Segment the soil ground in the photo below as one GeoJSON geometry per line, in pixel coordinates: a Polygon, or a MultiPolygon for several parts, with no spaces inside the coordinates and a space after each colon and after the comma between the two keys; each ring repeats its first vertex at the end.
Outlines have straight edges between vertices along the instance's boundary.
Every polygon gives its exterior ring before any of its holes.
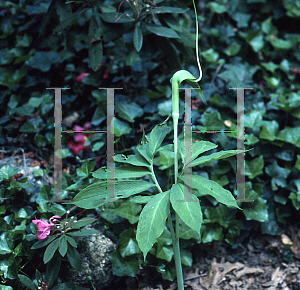
{"type": "MultiPolygon", "coordinates": [[[[280,289],[287,290],[291,289],[300,290],[300,229],[299,225],[289,226],[283,235],[279,236],[261,235],[257,233],[252,233],[248,239],[238,245],[237,249],[233,249],[228,245],[224,244],[220,245],[216,243],[206,247],[198,245],[193,247],[192,251],[193,257],[193,266],[183,268],[184,276],[184,284],[186,290],[217,290],[222,289],[226,290],[243,289],[254,290],[258,289],[271,290],[280,289]],[[292,257],[290,263],[283,259],[284,244],[292,243],[292,247],[290,253],[292,257]]],[[[133,278],[129,277],[117,277],[107,290],[117,289],[122,290],[177,290],[177,285],[176,280],[172,282],[161,280],[159,281],[144,270],[133,278]]]]}

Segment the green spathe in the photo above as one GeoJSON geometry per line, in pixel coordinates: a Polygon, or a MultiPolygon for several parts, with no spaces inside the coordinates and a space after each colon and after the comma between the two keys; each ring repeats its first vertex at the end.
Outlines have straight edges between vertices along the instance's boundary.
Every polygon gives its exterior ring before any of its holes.
{"type": "Polygon", "coordinates": [[[196,82],[196,78],[189,72],[185,70],[178,70],[173,76],[170,80],[170,81],[172,85],[172,114],[174,117],[174,114],[179,117],[179,86],[182,81],[185,81],[194,88],[199,95],[202,100],[203,101],[204,101],[200,90],[200,92],[197,89],[201,90],[199,86],[196,82]]]}

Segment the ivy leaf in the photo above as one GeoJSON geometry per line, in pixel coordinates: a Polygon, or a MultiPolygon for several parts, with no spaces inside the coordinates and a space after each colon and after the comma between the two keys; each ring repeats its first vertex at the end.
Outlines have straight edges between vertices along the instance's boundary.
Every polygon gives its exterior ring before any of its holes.
{"type": "Polygon", "coordinates": [[[253,74],[257,71],[257,68],[249,65],[246,65],[239,63],[235,64],[225,65],[223,66],[227,69],[225,71],[217,75],[221,78],[228,82],[230,87],[244,87],[251,84],[252,82],[252,78],[253,74]]]}
{"type": "Polygon", "coordinates": [[[123,258],[127,256],[131,256],[132,255],[141,253],[140,249],[139,248],[137,242],[135,238],[135,233],[133,228],[130,228],[121,233],[119,238],[120,240],[119,250],[120,254],[122,257],[123,258]]]}
{"type": "Polygon", "coordinates": [[[126,260],[122,258],[117,250],[112,253],[109,255],[112,265],[112,269],[113,275],[120,276],[124,276],[135,277],[139,269],[139,261],[135,258],[128,259],[129,257],[126,260]]]}
{"type": "Polygon", "coordinates": [[[140,117],[143,115],[143,111],[141,107],[137,104],[135,102],[129,103],[123,102],[119,102],[115,104],[115,107],[117,113],[118,113],[120,117],[132,123],[133,123],[135,118],[140,117]]]}
{"type": "Polygon", "coordinates": [[[61,59],[58,53],[54,51],[38,51],[32,56],[31,56],[29,60],[25,62],[28,65],[32,68],[38,69],[39,70],[43,72],[45,72],[49,71],[53,63],[54,64],[58,63],[62,60],[61,59]]]}
{"type": "Polygon", "coordinates": [[[243,212],[247,220],[256,220],[260,222],[265,222],[269,221],[268,212],[268,211],[266,207],[266,203],[267,201],[260,197],[257,198],[257,199],[250,203],[245,203],[245,205],[243,207],[243,212]]]}
{"type": "Polygon", "coordinates": [[[209,4],[208,4],[210,9],[212,10],[210,11],[217,13],[217,14],[221,14],[227,12],[227,8],[226,8],[225,4],[220,4],[216,2],[209,2],[209,4]]]}

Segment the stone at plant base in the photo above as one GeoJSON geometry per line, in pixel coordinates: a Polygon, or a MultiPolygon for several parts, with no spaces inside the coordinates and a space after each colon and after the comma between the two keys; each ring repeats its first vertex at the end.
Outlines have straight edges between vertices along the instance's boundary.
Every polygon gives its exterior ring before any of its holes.
{"type": "Polygon", "coordinates": [[[82,263],[82,268],[79,272],[74,269],[70,266],[68,268],[68,272],[69,282],[75,283],[76,287],[86,287],[91,288],[91,282],[88,277],[91,276],[93,285],[94,285],[95,289],[100,290],[106,287],[108,287],[113,278],[112,277],[112,271],[111,262],[109,258],[110,253],[111,253],[117,249],[118,245],[111,240],[107,237],[99,230],[100,228],[99,222],[94,222],[94,223],[85,227],[88,229],[92,229],[98,232],[90,236],[80,237],[76,237],[76,241],[78,245],[77,249],[80,254],[82,263]]]}

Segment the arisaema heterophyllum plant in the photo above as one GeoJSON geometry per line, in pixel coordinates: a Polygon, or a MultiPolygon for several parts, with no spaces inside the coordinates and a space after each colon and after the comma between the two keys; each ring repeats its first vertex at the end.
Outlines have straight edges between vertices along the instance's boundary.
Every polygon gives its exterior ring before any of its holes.
{"type": "MultiPolygon", "coordinates": [[[[184,290],[179,241],[180,236],[179,225],[179,219],[200,238],[200,229],[203,222],[201,207],[198,196],[209,195],[215,198],[218,202],[231,207],[239,208],[233,195],[216,182],[196,174],[182,175],[186,168],[196,166],[204,163],[229,157],[246,151],[240,150],[232,150],[222,151],[198,157],[203,153],[216,148],[216,144],[206,141],[200,141],[192,144],[190,152],[184,152],[184,142],[177,140],[179,112],[179,86],[184,80],[193,87],[201,97],[200,88],[197,82],[203,77],[198,54],[198,25],[196,8],[193,0],[196,19],[196,54],[200,75],[197,80],[190,72],[181,69],[175,73],[171,79],[172,89],[172,111],[174,134],[174,146],[169,146],[171,155],[174,147],[174,160],[175,182],[170,189],[163,191],[156,177],[154,170],[154,156],[163,147],[162,143],[167,135],[171,130],[166,121],[154,127],[149,138],[145,138],[136,148],[139,153],[125,157],[119,154],[114,157],[114,161],[124,165],[114,168],[115,181],[114,186],[115,201],[119,199],[129,199],[129,205],[131,208],[133,203],[139,204],[139,216],[129,218],[127,212],[122,213],[121,208],[125,208],[126,206],[116,208],[117,214],[128,218],[131,223],[138,222],[136,232],[136,240],[146,262],[147,255],[165,231],[167,218],[172,240],[178,288],[180,290],[184,290]],[[191,197],[193,202],[185,201],[186,178],[190,178],[192,182],[192,190],[191,197]],[[152,187],[157,187],[158,194],[134,196],[147,190],[152,187]],[[155,183],[134,179],[149,174],[155,183]],[[178,179],[178,155],[182,159],[183,166],[181,174],[178,179]],[[175,212],[175,230],[173,224],[171,212],[175,212]],[[145,204],[143,208],[140,204],[145,204]],[[184,202],[176,202],[179,200],[184,202]]],[[[93,177],[103,181],[94,183],[81,190],[73,199],[71,203],[83,208],[91,209],[101,207],[107,200],[107,168],[101,168],[92,173],[93,177]]],[[[114,263],[112,258],[113,270],[114,272],[114,263]]],[[[137,270],[139,265],[135,265],[137,270]]]]}

